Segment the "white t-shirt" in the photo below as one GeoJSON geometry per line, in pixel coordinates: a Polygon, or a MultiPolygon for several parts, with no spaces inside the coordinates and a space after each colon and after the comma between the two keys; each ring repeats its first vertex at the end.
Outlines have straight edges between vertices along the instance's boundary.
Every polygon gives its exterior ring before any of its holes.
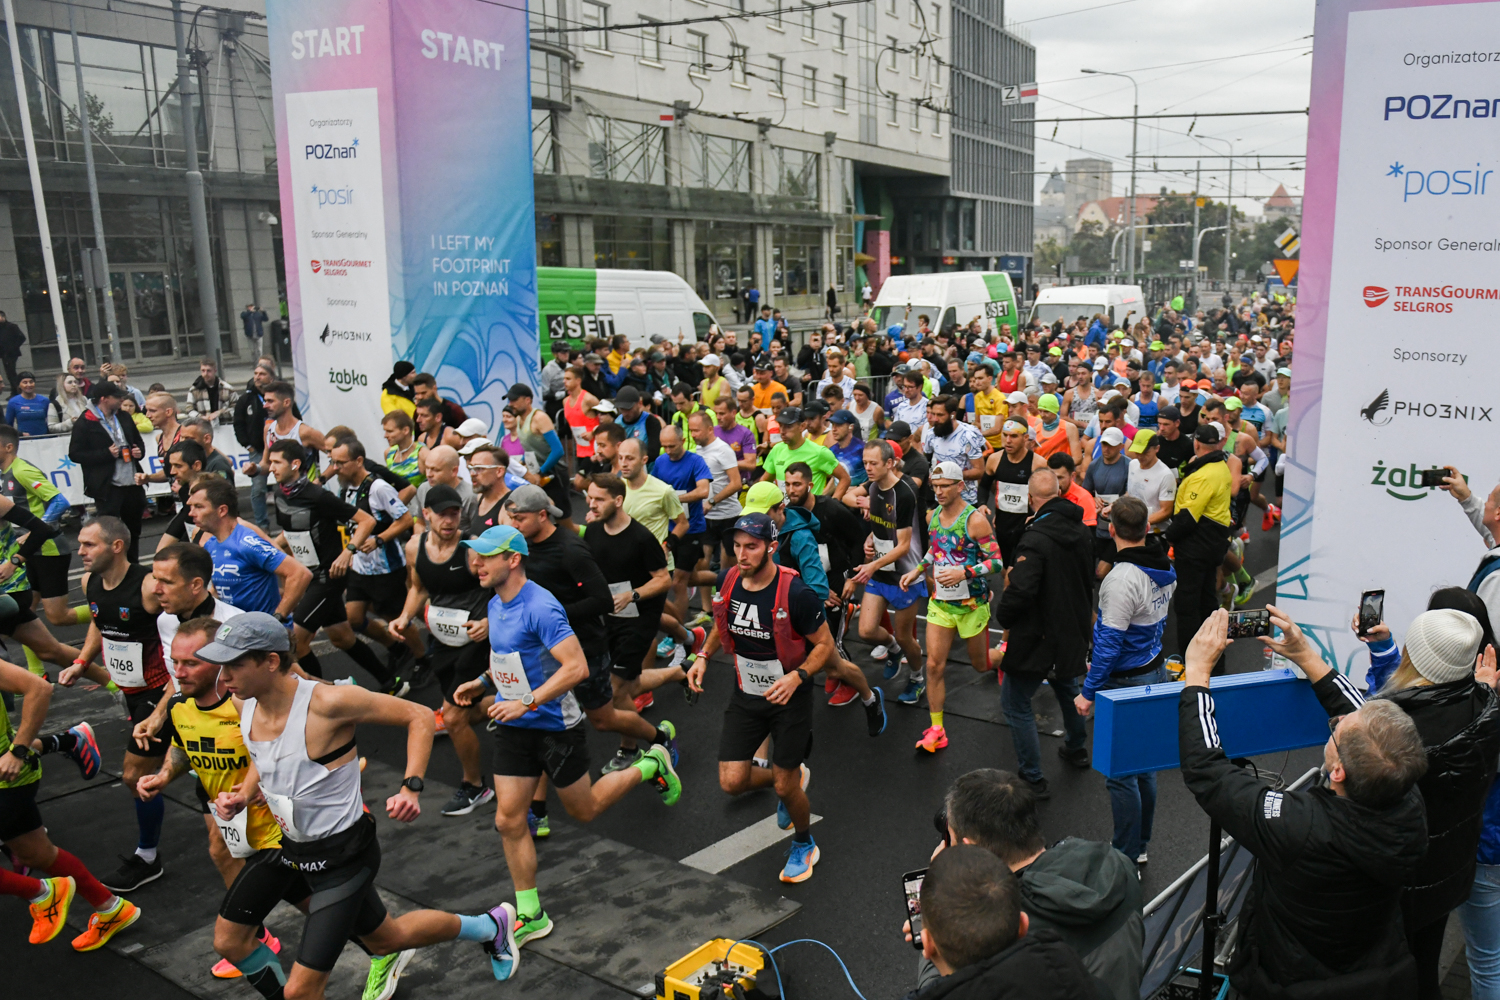
{"type": "MultiPolygon", "coordinates": [[[[162,610],[157,619],[158,631],[162,647],[163,657],[168,673],[173,672],[173,661],[170,654],[172,641],[180,626],[180,617],[162,610]]],[[[215,597],[211,616],[215,621],[224,622],[244,612],[215,597]]]]}
{"type": "MultiPolygon", "coordinates": [[[[1159,460],[1149,469],[1143,469],[1138,459],[1131,459],[1126,493],[1141,500],[1146,505],[1149,515],[1155,513],[1163,503],[1171,503],[1175,498],[1177,483],[1175,471],[1159,460]]],[[[1151,526],[1154,533],[1165,530],[1166,523],[1151,526]]]]}
{"type": "MultiPolygon", "coordinates": [[[[708,445],[697,445],[697,453],[707,465],[711,474],[710,499],[727,488],[729,481],[729,470],[738,467],[733,450],[722,440],[716,438],[708,445]]],[[[705,511],[705,516],[716,520],[739,517],[742,511],[738,497],[732,494],[705,511]]]]}
{"type": "MultiPolygon", "coordinates": [[[[382,575],[402,568],[405,564],[404,550],[399,544],[391,548],[397,558],[394,566],[387,557],[386,546],[378,541],[375,550],[369,553],[354,552],[350,571],[364,575],[382,575]]],[[[383,480],[376,480],[371,487],[368,498],[371,511],[378,518],[383,513],[397,521],[408,512],[408,508],[400,499],[394,487],[383,480]]],[[[346,502],[353,503],[353,492],[345,495],[346,502]]]]}

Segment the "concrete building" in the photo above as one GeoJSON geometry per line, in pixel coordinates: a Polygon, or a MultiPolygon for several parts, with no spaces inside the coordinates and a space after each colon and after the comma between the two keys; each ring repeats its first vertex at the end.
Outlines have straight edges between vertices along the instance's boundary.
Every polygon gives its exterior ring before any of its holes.
{"type": "Polygon", "coordinates": [[[1267,220],[1284,219],[1293,225],[1300,224],[1301,208],[1300,198],[1294,198],[1288,195],[1284,185],[1279,183],[1271,198],[1263,203],[1263,218],[1267,220]]]}
{"type": "Polygon", "coordinates": [[[1113,164],[1110,160],[1094,158],[1080,158],[1066,161],[1064,170],[1065,188],[1064,206],[1067,224],[1071,232],[1078,230],[1080,209],[1086,204],[1110,198],[1113,194],[1113,164]]]}
{"type": "MultiPolygon", "coordinates": [[[[204,339],[185,187],[182,118],[177,92],[174,29],[169,7],[130,0],[15,0],[28,108],[33,123],[70,350],[95,366],[110,353],[99,294],[85,290],[81,250],[96,245],[85,170],[69,10],[75,19],[101,196],[101,208],[123,358],[137,383],[136,369],[160,367],[212,352],[216,345],[204,339]]],[[[197,92],[193,118],[208,197],[208,215],[225,353],[232,358],[247,352],[238,315],[247,303],[261,304],[274,320],[279,314],[280,229],[272,224],[279,201],[264,21],[205,10],[190,19],[197,92]]],[[[0,46],[0,306],[28,335],[21,363],[42,375],[59,371],[58,354],[8,47],[0,46]]]]}
{"type": "Polygon", "coordinates": [[[1067,185],[1060,171],[1055,168],[1042,188],[1039,197],[1039,202],[1034,214],[1034,241],[1038,243],[1050,240],[1060,244],[1066,244],[1072,236],[1072,229],[1067,218],[1065,205],[1067,185]]]}

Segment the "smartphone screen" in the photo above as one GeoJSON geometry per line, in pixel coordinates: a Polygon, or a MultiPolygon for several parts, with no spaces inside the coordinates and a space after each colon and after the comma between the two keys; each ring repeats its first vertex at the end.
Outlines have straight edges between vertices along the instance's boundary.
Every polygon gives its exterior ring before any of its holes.
{"type": "Polygon", "coordinates": [[[927,869],[905,873],[902,877],[904,898],[907,914],[910,923],[914,947],[918,950],[922,950],[920,891],[927,869]]]}
{"type": "Polygon", "coordinates": [[[1228,635],[1229,639],[1247,638],[1270,635],[1272,628],[1269,617],[1269,612],[1264,610],[1231,612],[1229,616],[1228,635]]]}
{"type": "Polygon", "coordinates": [[[1359,635],[1365,635],[1383,620],[1383,606],[1384,590],[1362,592],[1358,617],[1358,631],[1359,635]]]}

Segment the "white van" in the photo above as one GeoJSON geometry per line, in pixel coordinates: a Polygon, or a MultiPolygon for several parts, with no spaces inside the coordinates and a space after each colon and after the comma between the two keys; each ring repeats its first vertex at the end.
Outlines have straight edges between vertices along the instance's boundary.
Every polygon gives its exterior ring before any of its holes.
{"type": "Polygon", "coordinates": [[[1009,323],[1013,332],[1017,326],[1017,308],[1010,274],[1003,272],[958,271],[910,275],[893,275],[884,280],[874,304],[872,317],[881,330],[899,322],[913,331],[917,328],[920,316],[926,315],[933,330],[937,331],[967,324],[977,316],[985,327],[998,330],[1002,323],[1009,323]]]}
{"type": "Polygon", "coordinates": [[[707,337],[709,326],[715,322],[712,312],[685,280],[672,271],[538,267],[538,303],[541,349],[544,364],[549,358],[552,341],[566,338],[576,346],[585,338],[627,335],[633,347],[649,347],[651,335],[659,334],[674,342],[689,342],[707,337]]]}
{"type": "Polygon", "coordinates": [[[1140,285],[1126,285],[1086,284],[1088,285],[1055,286],[1041,290],[1028,318],[1047,326],[1060,319],[1065,325],[1073,323],[1080,315],[1090,320],[1101,312],[1116,326],[1124,326],[1145,316],[1144,296],[1140,285]]]}

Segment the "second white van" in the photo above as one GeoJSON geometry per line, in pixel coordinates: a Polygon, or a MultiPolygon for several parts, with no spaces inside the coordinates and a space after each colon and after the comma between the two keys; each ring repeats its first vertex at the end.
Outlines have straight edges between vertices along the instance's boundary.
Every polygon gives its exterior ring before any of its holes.
{"type": "Polygon", "coordinates": [[[1046,327],[1060,319],[1066,326],[1081,316],[1091,320],[1094,315],[1103,313],[1115,326],[1123,326],[1145,316],[1145,304],[1142,289],[1137,285],[1087,284],[1089,285],[1055,286],[1040,290],[1027,321],[1036,320],[1046,327]]]}

